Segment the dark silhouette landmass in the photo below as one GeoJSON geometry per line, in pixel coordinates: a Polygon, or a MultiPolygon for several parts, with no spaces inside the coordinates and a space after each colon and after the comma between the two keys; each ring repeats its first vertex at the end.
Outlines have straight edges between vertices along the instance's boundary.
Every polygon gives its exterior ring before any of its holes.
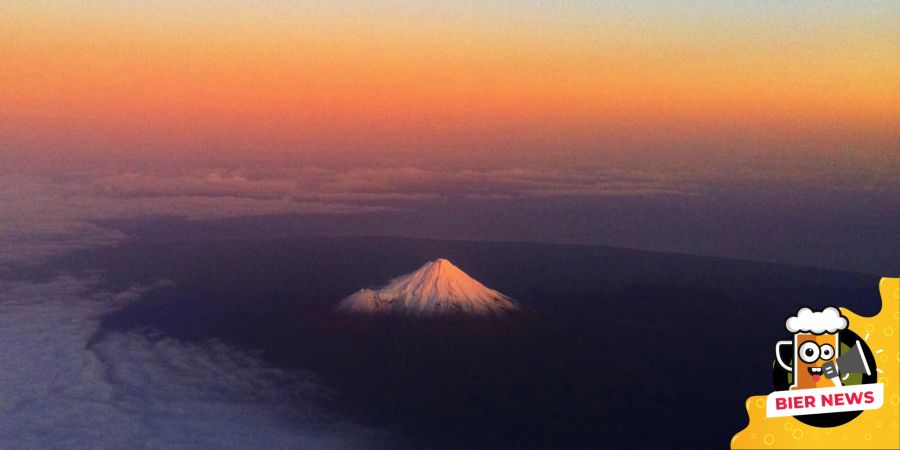
{"type": "Polygon", "coordinates": [[[722,447],[746,424],[745,397],[771,391],[772,344],[785,336],[784,319],[802,306],[844,305],[862,314],[874,314],[879,307],[876,276],[791,266],[589,246],[420,240],[387,238],[282,238],[130,242],[117,247],[77,252],[36,271],[76,265],[104,270],[109,284],[172,280],[177,288],[157,292],[103,318],[102,333],[150,330],[184,341],[215,339],[256,352],[275,367],[312,370],[339,393],[328,406],[406,436],[410,448],[629,448],[722,447]],[[529,313],[504,323],[461,318],[433,320],[334,316],[330,311],[339,300],[361,288],[373,287],[439,257],[449,258],[475,278],[526,305],[529,313]]]}

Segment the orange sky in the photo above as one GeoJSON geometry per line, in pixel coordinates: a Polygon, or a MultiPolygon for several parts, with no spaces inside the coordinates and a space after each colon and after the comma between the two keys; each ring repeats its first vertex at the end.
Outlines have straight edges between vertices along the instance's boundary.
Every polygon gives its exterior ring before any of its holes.
{"type": "Polygon", "coordinates": [[[422,2],[414,7],[381,8],[374,5],[288,8],[278,4],[233,2],[219,9],[190,2],[188,6],[93,2],[60,4],[0,6],[0,145],[12,150],[150,152],[155,148],[184,151],[208,145],[234,152],[272,151],[375,152],[395,146],[429,146],[428,151],[476,152],[487,144],[512,157],[527,144],[571,148],[578,154],[614,153],[618,147],[674,142],[689,146],[715,145],[741,135],[767,134],[757,145],[844,141],[879,152],[895,151],[900,127],[900,33],[890,26],[900,22],[898,7],[811,15],[716,10],[716,14],[646,10],[604,11],[581,5],[553,8],[534,6],[432,8],[422,2]]]}

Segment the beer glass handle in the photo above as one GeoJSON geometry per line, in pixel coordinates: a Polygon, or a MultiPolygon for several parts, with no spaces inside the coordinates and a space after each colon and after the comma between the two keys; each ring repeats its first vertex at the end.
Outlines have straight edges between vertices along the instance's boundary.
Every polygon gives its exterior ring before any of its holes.
{"type": "Polygon", "coordinates": [[[794,343],[791,341],[780,341],[776,343],[775,348],[776,359],[780,366],[786,371],[791,372],[793,369],[789,366],[783,362],[780,351],[780,347],[783,345],[791,345],[794,343]]]}

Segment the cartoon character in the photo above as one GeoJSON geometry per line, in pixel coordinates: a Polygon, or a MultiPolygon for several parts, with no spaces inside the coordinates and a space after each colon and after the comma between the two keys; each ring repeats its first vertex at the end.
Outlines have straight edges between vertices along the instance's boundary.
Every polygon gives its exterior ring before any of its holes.
{"type": "Polygon", "coordinates": [[[839,332],[848,326],[848,319],[841,315],[837,308],[829,307],[820,312],[814,312],[808,308],[801,308],[796,315],[787,319],[786,327],[789,332],[794,333],[793,340],[779,341],[776,345],[776,359],[782,368],[793,373],[793,384],[790,389],[803,389],[841,386],[840,381],[834,370],[834,361],[840,348],[839,332]],[[780,351],[781,345],[793,345],[792,367],[784,362],[780,351]]]}

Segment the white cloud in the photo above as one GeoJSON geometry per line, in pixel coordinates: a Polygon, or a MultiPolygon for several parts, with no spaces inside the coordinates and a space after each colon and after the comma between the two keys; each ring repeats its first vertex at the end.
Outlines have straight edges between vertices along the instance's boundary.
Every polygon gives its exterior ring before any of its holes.
{"type": "Polygon", "coordinates": [[[172,339],[152,339],[136,333],[112,333],[92,342],[98,327],[99,316],[153,289],[163,289],[170,284],[164,281],[153,286],[134,286],[122,292],[95,292],[92,286],[96,280],[63,276],[41,283],[0,281],[0,348],[4,348],[0,370],[0,439],[4,448],[307,448],[365,448],[384,441],[386,436],[338,417],[329,416],[313,406],[309,399],[329,394],[305,373],[291,373],[265,366],[254,357],[214,341],[198,344],[185,344],[172,339]]]}

